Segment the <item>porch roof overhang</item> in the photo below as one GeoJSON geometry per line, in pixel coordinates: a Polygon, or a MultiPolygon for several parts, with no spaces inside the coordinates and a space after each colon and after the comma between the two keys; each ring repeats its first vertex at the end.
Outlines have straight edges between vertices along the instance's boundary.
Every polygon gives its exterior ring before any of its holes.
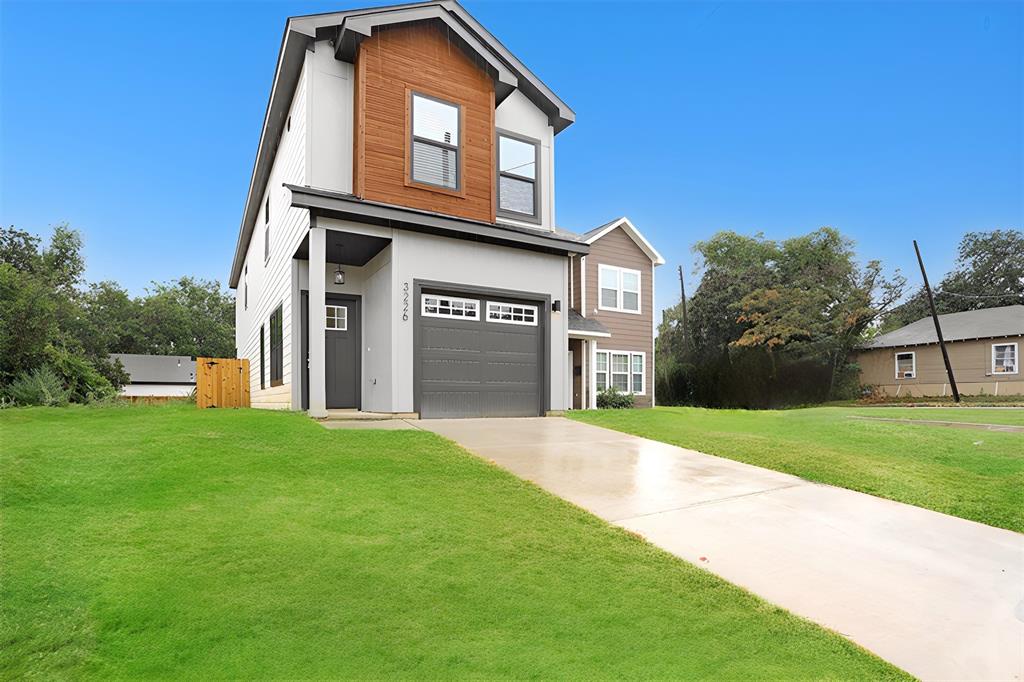
{"type": "Polygon", "coordinates": [[[582,338],[608,338],[612,336],[610,332],[599,320],[584,317],[574,309],[568,310],[568,336],[582,338]]]}
{"type": "Polygon", "coordinates": [[[308,209],[313,217],[328,217],[455,238],[482,242],[560,255],[578,254],[583,255],[589,252],[588,245],[562,232],[488,223],[449,216],[437,213],[361,199],[353,195],[316,188],[284,184],[291,193],[292,207],[308,209]]]}

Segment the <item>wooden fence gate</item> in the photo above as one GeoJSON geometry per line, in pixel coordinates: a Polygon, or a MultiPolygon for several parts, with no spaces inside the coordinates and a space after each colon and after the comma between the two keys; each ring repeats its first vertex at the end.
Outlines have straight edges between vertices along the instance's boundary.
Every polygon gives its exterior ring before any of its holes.
{"type": "Polygon", "coordinates": [[[212,407],[250,407],[249,359],[196,357],[196,404],[200,409],[212,407]]]}

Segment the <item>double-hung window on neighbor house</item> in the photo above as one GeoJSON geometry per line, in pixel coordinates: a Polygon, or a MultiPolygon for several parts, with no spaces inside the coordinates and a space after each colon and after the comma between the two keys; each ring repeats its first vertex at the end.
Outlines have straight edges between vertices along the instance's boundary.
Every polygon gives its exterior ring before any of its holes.
{"type": "Polygon", "coordinates": [[[411,181],[456,191],[461,188],[460,175],[461,154],[460,149],[460,107],[455,104],[417,93],[411,93],[411,148],[410,153],[411,181]]]}
{"type": "Polygon", "coordinates": [[[645,353],[641,352],[609,351],[600,350],[596,352],[595,373],[595,384],[598,391],[603,391],[610,386],[623,393],[645,394],[644,370],[645,364],[645,353]]]}
{"type": "Polygon", "coordinates": [[[1019,373],[1018,356],[1018,343],[1006,343],[1004,344],[993,344],[992,349],[992,374],[1015,374],[1019,373]]]}
{"type": "Polygon", "coordinates": [[[640,313],[640,283],[641,273],[636,270],[601,264],[599,268],[599,309],[623,312],[640,313]]]}
{"type": "Polygon", "coordinates": [[[539,198],[538,185],[539,151],[540,146],[537,141],[503,132],[498,132],[498,214],[505,217],[526,220],[530,222],[539,222],[539,198]]]}

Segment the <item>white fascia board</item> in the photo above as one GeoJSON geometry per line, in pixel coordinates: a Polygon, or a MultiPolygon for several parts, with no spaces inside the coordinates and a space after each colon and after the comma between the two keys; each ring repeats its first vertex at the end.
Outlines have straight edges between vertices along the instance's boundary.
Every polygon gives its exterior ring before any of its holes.
{"type": "Polygon", "coordinates": [[[630,237],[645,253],[652,261],[655,266],[659,266],[665,263],[664,259],[660,254],[630,221],[626,217],[622,217],[610,223],[604,228],[585,240],[588,245],[593,243],[615,229],[621,227],[630,237]]]}

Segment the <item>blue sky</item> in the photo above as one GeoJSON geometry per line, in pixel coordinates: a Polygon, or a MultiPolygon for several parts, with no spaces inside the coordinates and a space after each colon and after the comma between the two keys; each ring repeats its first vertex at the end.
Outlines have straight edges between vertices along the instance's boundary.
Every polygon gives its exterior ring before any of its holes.
{"type": "MultiPolygon", "coordinates": [[[[934,280],[952,263],[961,233],[1024,224],[1024,14],[1021,3],[555,3],[466,2],[465,6],[575,109],[578,121],[556,139],[557,214],[560,226],[582,231],[625,213],[656,244],[669,263],[658,272],[658,307],[677,301],[676,264],[686,267],[690,292],[694,288],[692,243],[723,229],[785,238],[831,224],[854,239],[862,259],[877,258],[918,282],[910,239],[920,239],[934,280]]],[[[149,282],[187,274],[226,280],[285,17],[362,6],[361,0],[322,3],[0,3],[0,221],[39,233],[64,220],[84,232],[90,280],[114,279],[139,294],[149,282]]]]}

